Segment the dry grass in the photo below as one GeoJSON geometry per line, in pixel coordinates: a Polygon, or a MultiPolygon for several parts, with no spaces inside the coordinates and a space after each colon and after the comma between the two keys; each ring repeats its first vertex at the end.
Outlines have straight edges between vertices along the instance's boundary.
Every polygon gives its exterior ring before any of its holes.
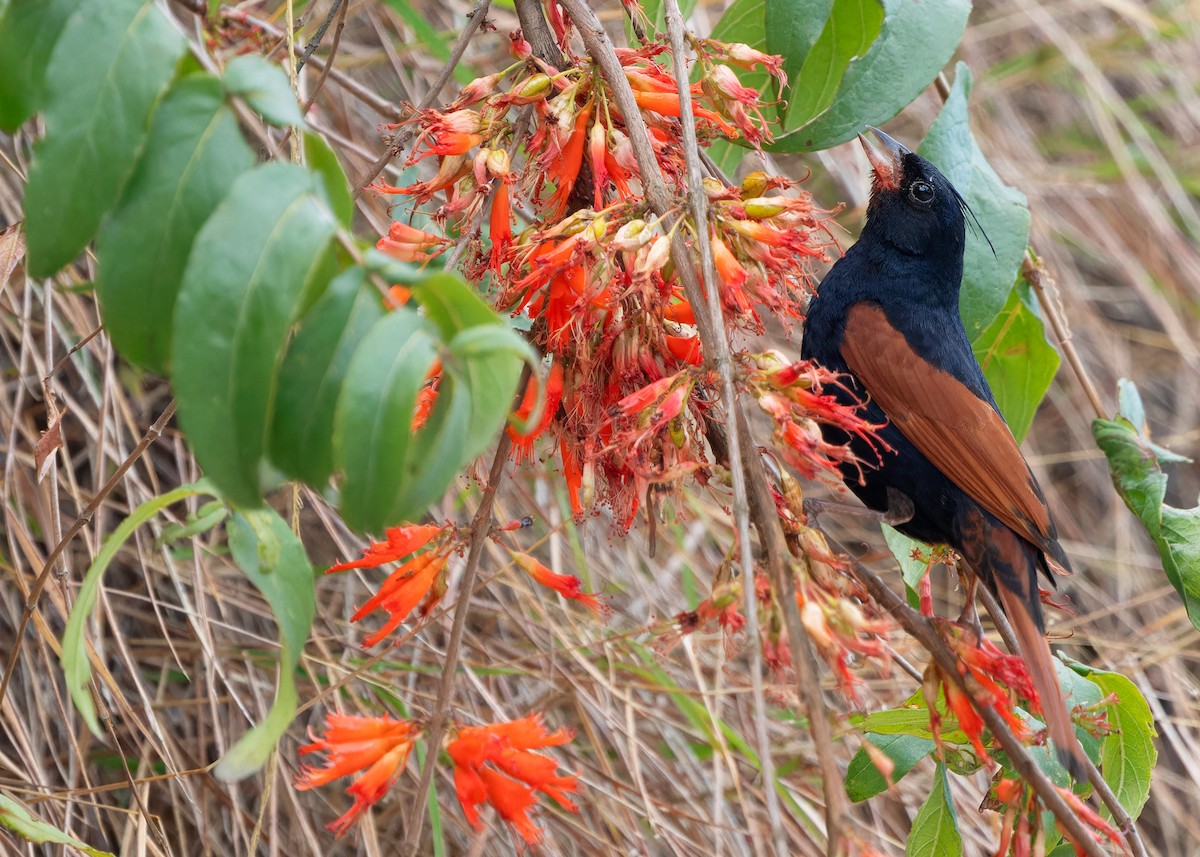
{"type": "MultiPolygon", "coordinates": [[[[319,582],[319,615],[302,664],[303,711],[268,771],[237,786],[217,782],[205,770],[268,706],[273,694],[274,627],[262,599],[225,558],[219,534],[163,548],[154,539],[181,508],[142,528],[109,570],[92,633],[108,738],[91,738],[64,696],[56,642],[81,577],[108,532],[137,504],[198,475],[181,437],[171,429],[133,467],[67,549],[33,616],[0,717],[0,787],[64,830],[120,854],[393,854],[400,848],[417,765],[360,828],[360,838],[334,842],[322,828],[348,804],[337,789],[295,792],[296,747],[326,710],[426,712],[432,703],[450,623],[446,610],[401,644],[368,661],[347,618],[373,581],[349,576],[319,582]]],[[[752,760],[756,722],[742,653],[703,633],[664,652],[658,643],[668,618],[701,598],[732,539],[727,518],[710,497],[699,497],[660,533],[654,558],[641,534],[614,540],[602,518],[577,529],[565,520],[557,483],[522,472],[501,490],[497,519],[533,514],[537,528],[516,535],[527,549],[539,539],[548,562],[610,592],[615,614],[606,625],[529,587],[495,545],[484,559],[484,585],[474,596],[452,711],[463,721],[508,719],[535,710],[579,733],[561,755],[586,784],[580,816],[544,812],[547,854],[768,854],[764,785],[752,760]]],[[[1118,376],[1138,380],[1159,440],[1186,454],[1200,451],[1196,319],[1200,286],[1200,42],[1194,2],[978,3],[960,53],[977,73],[973,115],[981,144],[1001,174],[1030,196],[1035,245],[1055,276],[1075,345],[1110,406],[1118,376]]],[[[29,590],[54,545],[170,400],[163,382],[130,373],[101,334],[69,354],[100,323],[92,295],[72,287],[90,278],[91,261],[53,283],[0,279],[0,442],[3,453],[4,540],[0,548],[0,659],[7,659],[29,590]],[[34,479],[33,448],[47,417],[40,381],[47,377],[68,408],[63,454],[40,485],[34,479]]],[[[1141,825],[1153,853],[1190,856],[1200,841],[1200,641],[1138,527],[1114,494],[1089,430],[1090,410],[1075,378],[1061,372],[1026,444],[1080,571],[1066,586],[1079,612],[1056,623],[1068,654],[1132,677],[1150,701],[1160,731],[1160,765],[1141,825]]],[[[387,101],[419,101],[440,66],[385,4],[354,2],[336,66],[387,101]]],[[[774,685],[768,729],[781,775],[791,853],[812,855],[822,807],[807,731],[790,718],[797,704],[788,686],[774,685]]],[[[351,177],[362,175],[379,152],[378,114],[332,79],[318,101],[313,123],[329,132],[351,177]]],[[[506,854],[514,847],[497,822],[478,835],[465,826],[443,765],[422,854],[506,854]]],[[[862,831],[886,853],[899,853],[932,768],[925,762],[894,793],[855,810],[862,831]]],[[[849,146],[808,160],[818,200],[851,203],[845,220],[853,229],[866,193],[860,156],[849,146]]],[[[301,534],[316,564],[355,554],[361,544],[314,495],[302,493],[301,534]]],[[[31,139],[28,131],[0,142],[0,224],[17,222],[31,139]]],[[[976,814],[985,779],[954,780],[969,853],[988,853],[995,816],[976,814]]],[[[503,54],[515,17],[500,8],[467,57],[481,69],[503,54]]],[[[869,682],[863,704],[879,707],[910,694],[916,684],[898,670],[869,682]]],[[[899,136],[916,140],[937,112],[937,97],[929,92],[896,123],[899,136]]],[[[478,500],[477,485],[465,483],[434,515],[466,523],[478,500]]],[[[1200,486],[1195,467],[1174,469],[1169,500],[1190,507],[1200,486]]],[[[450,32],[461,25],[468,3],[423,3],[434,25],[450,32]]],[[[367,235],[388,222],[382,206],[364,195],[358,227],[367,235]]],[[[0,852],[52,854],[0,832],[0,852]]],[[[858,744],[843,724],[836,751],[844,763],[858,744]]],[[[693,16],[696,30],[707,31],[720,8],[704,6],[693,16]]],[[[284,510],[294,501],[290,490],[272,500],[284,510]]],[[[321,0],[306,35],[330,6],[321,0]]],[[[264,19],[282,11],[252,3],[264,19]]]]}

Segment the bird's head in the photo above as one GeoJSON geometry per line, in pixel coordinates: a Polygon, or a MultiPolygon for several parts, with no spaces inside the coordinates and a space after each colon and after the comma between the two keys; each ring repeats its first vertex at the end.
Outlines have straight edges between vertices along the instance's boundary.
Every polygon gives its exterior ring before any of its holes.
{"type": "Polygon", "coordinates": [[[869,128],[882,145],[882,151],[861,134],[860,139],[874,172],[866,230],[878,239],[908,255],[945,257],[961,259],[965,242],[965,216],[969,211],[965,201],[945,177],[928,161],[877,129],[869,128]]]}

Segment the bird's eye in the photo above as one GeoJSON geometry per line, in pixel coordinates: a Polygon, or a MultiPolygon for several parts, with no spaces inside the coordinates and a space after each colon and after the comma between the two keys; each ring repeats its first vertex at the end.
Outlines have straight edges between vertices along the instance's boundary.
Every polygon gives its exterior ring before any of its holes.
{"type": "Polygon", "coordinates": [[[909,194],[912,200],[922,205],[926,205],[932,202],[935,196],[935,192],[933,186],[929,183],[925,181],[914,181],[909,188],[909,194]]]}

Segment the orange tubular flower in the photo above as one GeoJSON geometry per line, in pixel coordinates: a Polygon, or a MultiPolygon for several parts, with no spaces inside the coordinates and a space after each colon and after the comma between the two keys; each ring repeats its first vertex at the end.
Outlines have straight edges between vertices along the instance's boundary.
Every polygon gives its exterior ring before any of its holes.
{"type": "Polygon", "coordinates": [[[547,175],[555,182],[556,188],[548,203],[555,219],[562,217],[582,164],[584,151],[587,140],[587,127],[591,112],[590,104],[580,110],[575,118],[574,129],[562,150],[561,155],[547,170],[547,175]]]}
{"type": "MultiPolygon", "coordinates": [[[[681,112],[680,100],[677,92],[649,92],[634,90],[634,98],[639,107],[666,116],[679,117],[681,112]]],[[[723,134],[733,138],[738,137],[738,129],[718,113],[698,105],[693,105],[693,113],[696,118],[708,120],[717,126],[723,134]]]]}
{"type": "MultiPolygon", "coordinates": [[[[430,594],[437,579],[443,570],[448,556],[431,550],[411,560],[400,567],[386,580],[377,593],[352,615],[351,621],[357,622],[376,609],[382,609],[391,615],[380,629],[362,640],[365,646],[373,646],[389,634],[403,622],[417,605],[430,594]]],[[[422,612],[426,614],[433,608],[431,604],[422,612]]]]}
{"type": "Polygon", "coordinates": [[[520,463],[532,458],[534,441],[549,427],[555,416],[563,395],[563,372],[561,364],[556,362],[551,367],[547,378],[543,408],[540,421],[535,425],[528,425],[538,398],[538,384],[536,378],[531,377],[523,396],[521,405],[514,414],[516,424],[511,423],[505,428],[513,442],[513,458],[520,463]]]}
{"type": "Polygon", "coordinates": [[[473,827],[479,828],[478,806],[485,802],[491,803],[503,820],[511,825],[525,843],[532,845],[540,841],[542,830],[530,819],[530,812],[537,804],[536,791],[545,794],[569,812],[577,812],[578,808],[565,794],[577,790],[577,775],[557,775],[557,761],[531,750],[568,743],[573,736],[569,730],[560,729],[552,733],[546,730],[538,714],[517,720],[485,726],[461,728],[446,748],[455,766],[455,788],[466,818],[473,827]]]}
{"type": "Polygon", "coordinates": [[[326,715],[324,737],[318,737],[309,732],[314,742],[298,749],[301,756],[320,751],[326,754],[325,767],[304,766],[295,782],[297,790],[308,790],[360,771],[366,771],[347,788],[346,792],[354,798],[354,803],[347,812],[326,827],[341,838],[367,808],[377,802],[398,779],[405,767],[414,743],[421,731],[411,720],[398,721],[388,717],[363,717],[331,712],[326,715]]]}
{"type": "Polygon", "coordinates": [[[424,547],[434,538],[450,529],[448,524],[442,525],[411,525],[389,528],[386,532],[386,540],[382,542],[373,542],[364,551],[361,559],[337,564],[326,570],[326,574],[334,573],[359,568],[374,568],[389,562],[398,561],[414,553],[424,547]]]}
{"type": "Polygon", "coordinates": [[[586,593],[581,591],[582,583],[578,577],[571,575],[563,575],[557,574],[528,554],[517,552],[510,550],[510,554],[522,569],[540,585],[554,590],[565,598],[577,601],[599,615],[606,615],[609,611],[608,605],[603,604],[595,593],[586,593]]]}
{"type": "Polygon", "coordinates": [[[444,252],[451,242],[447,239],[415,228],[400,222],[394,222],[390,225],[388,235],[380,239],[376,245],[378,249],[401,261],[411,263],[429,261],[444,252]],[[426,252],[437,248],[435,252],[426,252]]]}

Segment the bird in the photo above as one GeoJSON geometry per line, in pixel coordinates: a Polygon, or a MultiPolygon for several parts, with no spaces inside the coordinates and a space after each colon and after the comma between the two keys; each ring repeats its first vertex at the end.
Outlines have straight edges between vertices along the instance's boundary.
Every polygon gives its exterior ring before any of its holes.
{"type": "Polygon", "coordinates": [[[839,466],[842,481],[868,508],[881,515],[902,511],[895,527],[915,540],[949,546],[1000,602],[1040,700],[1049,735],[1064,766],[1078,779],[1087,768],[1056,675],[1046,634],[1037,576],[1071,571],[1043,494],[1005,421],[973,351],[959,312],[969,205],[932,163],[877,129],[869,128],[884,151],[859,134],[873,172],[866,222],[860,237],[828,271],[807,308],[800,356],[842,376],[843,385],[827,388],[844,405],[855,407],[866,421],[880,426],[873,441],[828,425],[822,426],[825,441],[848,445],[861,466],[846,461],[839,466]]]}

